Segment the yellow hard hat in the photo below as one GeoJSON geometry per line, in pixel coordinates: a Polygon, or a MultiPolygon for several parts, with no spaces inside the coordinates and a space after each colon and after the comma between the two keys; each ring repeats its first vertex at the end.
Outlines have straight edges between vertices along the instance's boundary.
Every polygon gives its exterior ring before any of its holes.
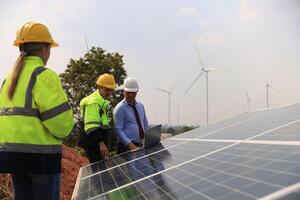
{"type": "Polygon", "coordinates": [[[26,22],[17,32],[17,36],[15,42],[14,40],[14,45],[17,46],[19,46],[25,43],[39,42],[40,43],[49,43],[51,47],[57,47],[58,45],[52,38],[52,37],[47,27],[44,25],[40,23],[30,22],[26,22]]]}
{"type": "Polygon", "coordinates": [[[97,85],[107,88],[111,89],[115,89],[115,81],[114,76],[113,76],[109,74],[105,73],[105,74],[100,75],[97,81],[96,82],[97,85]]]}

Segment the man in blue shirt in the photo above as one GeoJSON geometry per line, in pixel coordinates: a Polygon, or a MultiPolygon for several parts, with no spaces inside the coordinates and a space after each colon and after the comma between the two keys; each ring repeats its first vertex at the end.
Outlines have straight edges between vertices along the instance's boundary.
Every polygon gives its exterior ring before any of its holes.
{"type": "Polygon", "coordinates": [[[145,111],[145,109],[142,103],[136,101],[136,97],[139,89],[138,83],[136,79],[129,77],[124,81],[123,87],[124,93],[124,99],[120,102],[117,105],[114,109],[113,113],[114,119],[114,127],[119,140],[118,147],[118,154],[125,152],[129,150],[133,150],[140,146],[142,146],[142,142],[144,137],[145,131],[149,127],[145,111]]]}

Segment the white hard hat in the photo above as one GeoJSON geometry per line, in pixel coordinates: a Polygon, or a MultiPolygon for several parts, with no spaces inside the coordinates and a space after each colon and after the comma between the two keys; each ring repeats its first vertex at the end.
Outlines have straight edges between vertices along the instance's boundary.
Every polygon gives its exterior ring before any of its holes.
{"type": "Polygon", "coordinates": [[[139,86],[137,80],[133,78],[129,77],[127,78],[126,78],[124,82],[123,87],[122,87],[124,91],[129,92],[138,92],[139,88],[139,86]]]}

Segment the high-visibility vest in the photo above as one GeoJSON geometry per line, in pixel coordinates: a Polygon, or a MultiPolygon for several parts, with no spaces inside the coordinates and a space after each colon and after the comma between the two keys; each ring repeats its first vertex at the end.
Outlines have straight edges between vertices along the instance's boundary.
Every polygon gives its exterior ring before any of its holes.
{"type": "Polygon", "coordinates": [[[83,119],[84,123],[84,129],[87,135],[95,130],[100,127],[108,127],[109,125],[110,120],[108,114],[109,105],[109,101],[105,100],[100,94],[98,89],[96,91],[81,100],[80,104],[81,114],[81,118],[83,119]]]}
{"type": "Polygon", "coordinates": [[[3,164],[1,158],[4,151],[9,160],[9,155],[21,155],[13,153],[23,153],[27,156],[32,155],[34,156],[39,155],[49,156],[49,160],[54,160],[58,161],[62,150],[62,138],[66,137],[71,131],[74,125],[73,114],[72,110],[68,104],[68,100],[60,82],[58,75],[53,71],[44,67],[44,64],[40,57],[34,56],[28,56],[25,59],[23,68],[19,75],[16,89],[12,100],[8,100],[7,93],[11,78],[11,73],[2,85],[0,96],[0,164],[3,164]],[[58,155],[57,159],[54,155],[58,155]]]}

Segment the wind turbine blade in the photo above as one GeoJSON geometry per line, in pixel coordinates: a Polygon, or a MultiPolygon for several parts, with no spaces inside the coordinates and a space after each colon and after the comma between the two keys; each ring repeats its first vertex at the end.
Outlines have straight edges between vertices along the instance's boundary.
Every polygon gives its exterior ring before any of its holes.
{"type": "Polygon", "coordinates": [[[245,92],[247,99],[248,101],[250,99],[248,94],[246,89],[245,92]]]}
{"type": "Polygon", "coordinates": [[[202,63],[200,55],[198,49],[197,45],[195,40],[192,41],[194,41],[195,49],[198,59],[198,60],[200,64],[201,68],[203,68],[203,63],[202,63]]]}
{"type": "Polygon", "coordinates": [[[280,91],[278,89],[274,87],[269,85],[269,89],[270,88],[276,91],[280,91]]]}
{"type": "Polygon", "coordinates": [[[85,34],[84,38],[85,36],[85,43],[87,51],[88,52],[89,52],[89,48],[87,38],[85,34]]]}
{"type": "Polygon", "coordinates": [[[171,88],[169,92],[171,93],[175,87],[178,81],[177,79],[171,88]]]}
{"type": "Polygon", "coordinates": [[[165,93],[169,94],[169,92],[163,89],[158,88],[154,88],[154,89],[159,91],[165,93]]]}
{"type": "Polygon", "coordinates": [[[209,72],[214,70],[214,68],[203,68],[204,71],[209,72]]]}
{"type": "Polygon", "coordinates": [[[204,71],[202,69],[200,73],[198,76],[197,76],[189,86],[187,90],[185,91],[184,95],[188,94],[187,93],[197,80],[200,78],[204,71]]]}

